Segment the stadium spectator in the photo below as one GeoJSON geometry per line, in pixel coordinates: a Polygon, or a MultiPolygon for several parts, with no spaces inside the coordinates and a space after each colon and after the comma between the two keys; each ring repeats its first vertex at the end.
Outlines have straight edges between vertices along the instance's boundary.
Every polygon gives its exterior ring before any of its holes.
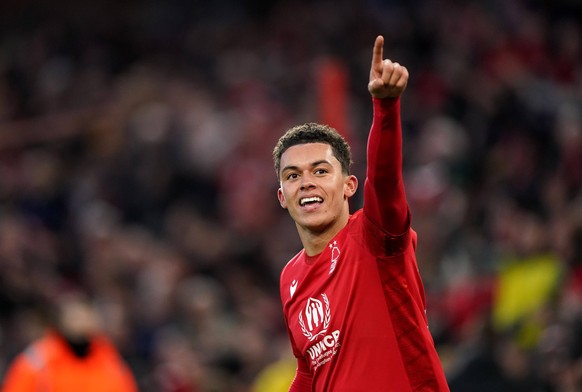
{"type": "Polygon", "coordinates": [[[76,292],[59,296],[56,300],[54,313],[50,316],[52,320],[50,329],[15,358],[0,389],[3,392],[29,392],[49,390],[60,391],[88,391],[137,392],[137,385],[132,373],[108,338],[100,332],[98,315],[86,298],[76,292]]]}

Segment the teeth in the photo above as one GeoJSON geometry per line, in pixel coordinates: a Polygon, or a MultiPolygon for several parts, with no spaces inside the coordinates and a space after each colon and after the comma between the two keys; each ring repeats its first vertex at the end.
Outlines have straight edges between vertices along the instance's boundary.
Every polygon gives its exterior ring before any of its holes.
{"type": "Polygon", "coordinates": [[[322,202],[323,200],[319,197],[311,197],[307,198],[304,198],[300,200],[300,203],[302,206],[308,203],[317,202],[322,202]]]}

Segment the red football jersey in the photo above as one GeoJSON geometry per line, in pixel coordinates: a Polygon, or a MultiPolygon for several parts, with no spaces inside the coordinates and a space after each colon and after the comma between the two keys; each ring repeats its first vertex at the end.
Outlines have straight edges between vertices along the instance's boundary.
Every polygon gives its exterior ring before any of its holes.
{"type": "Polygon", "coordinates": [[[298,361],[297,373],[290,390],[294,392],[433,391],[449,391],[446,381],[426,320],[424,291],[415,258],[416,234],[409,226],[408,209],[402,186],[382,188],[375,184],[376,179],[396,176],[394,183],[401,182],[401,145],[399,109],[399,100],[374,100],[374,117],[368,149],[368,170],[364,196],[364,208],[351,216],[347,225],[329,243],[325,251],[311,258],[302,250],[286,265],[281,275],[280,287],[283,309],[294,354],[298,361]],[[400,227],[400,235],[391,235],[394,227],[400,227]],[[383,212],[391,209],[401,212],[395,215],[383,212]],[[389,219],[402,221],[391,225],[389,219]],[[378,153],[384,147],[387,154],[378,153]]]}

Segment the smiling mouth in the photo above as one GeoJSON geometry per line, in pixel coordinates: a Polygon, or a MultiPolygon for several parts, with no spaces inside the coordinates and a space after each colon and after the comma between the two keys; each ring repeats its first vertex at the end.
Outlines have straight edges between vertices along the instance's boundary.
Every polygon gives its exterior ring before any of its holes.
{"type": "Polygon", "coordinates": [[[304,206],[314,204],[319,204],[323,203],[323,199],[319,197],[315,196],[316,197],[309,197],[300,199],[300,203],[299,201],[300,206],[304,206]]]}

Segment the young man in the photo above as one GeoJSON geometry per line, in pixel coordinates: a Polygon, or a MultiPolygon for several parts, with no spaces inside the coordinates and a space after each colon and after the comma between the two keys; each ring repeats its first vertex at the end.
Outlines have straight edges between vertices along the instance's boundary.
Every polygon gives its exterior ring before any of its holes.
{"type": "Polygon", "coordinates": [[[356,191],[359,181],[350,173],[351,155],[349,146],[337,132],[327,126],[311,123],[292,128],[279,140],[273,152],[275,167],[280,183],[278,199],[294,220],[304,248],[285,267],[281,276],[280,289],[284,313],[294,354],[297,359],[297,371],[290,388],[290,392],[449,391],[427,324],[424,292],[415,257],[416,234],[410,227],[410,218],[402,178],[402,142],[399,98],[407,85],[408,73],[406,68],[389,60],[383,60],[383,37],[378,35],[374,45],[368,89],[373,98],[374,116],[368,142],[367,159],[367,177],[364,184],[364,207],[350,216],[348,200],[356,191]]]}

